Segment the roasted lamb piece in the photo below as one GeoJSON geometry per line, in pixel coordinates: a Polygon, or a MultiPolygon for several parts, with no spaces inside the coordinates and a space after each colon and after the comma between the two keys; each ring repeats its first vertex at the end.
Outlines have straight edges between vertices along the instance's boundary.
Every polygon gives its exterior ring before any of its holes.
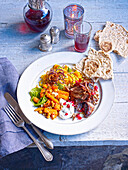
{"type": "Polygon", "coordinates": [[[72,87],[71,87],[69,91],[70,93],[71,100],[75,102],[77,112],[78,111],[82,109],[84,111],[85,115],[84,115],[86,118],[93,112],[95,107],[96,101],[98,101],[98,100],[95,96],[94,86],[94,82],[92,80],[89,81],[89,80],[82,83],[77,83],[72,87]]]}
{"type": "Polygon", "coordinates": [[[89,101],[90,97],[91,97],[91,93],[94,89],[93,90],[94,83],[91,82],[91,83],[84,81],[86,82],[80,83],[76,83],[71,89],[70,87],[70,92],[71,100],[78,99],[82,100],[83,101],[84,100],[89,101]]]}
{"type": "Polygon", "coordinates": [[[84,116],[87,118],[87,117],[91,115],[91,114],[94,110],[95,106],[91,103],[89,102],[85,102],[83,105],[84,110],[85,114],[84,116]]]}

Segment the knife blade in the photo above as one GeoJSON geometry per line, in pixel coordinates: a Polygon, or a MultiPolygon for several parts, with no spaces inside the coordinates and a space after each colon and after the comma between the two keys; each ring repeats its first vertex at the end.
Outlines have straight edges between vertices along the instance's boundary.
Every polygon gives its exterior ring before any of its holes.
{"type": "Polygon", "coordinates": [[[24,114],[20,108],[19,104],[15,101],[15,100],[9,93],[5,93],[4,96],[7,101],[15,110],[22,118],[26,123],[32,126],[32,127],[40,137],[45,144],[48,148],[53,149],[54,148],[53,144],[46,136],[42,134],[40,130],[34,125],[32,123],[24,114]]]}
{"type": "Polygon", "coordinates": [[[20,108],[18,104],[15,100],[9,93],[5,93],[4,96],[8,103],[14,108],[16,112],[18,112],[23,119],[27,124],[31,124],[31,123],[23,113],[20,108]]]}

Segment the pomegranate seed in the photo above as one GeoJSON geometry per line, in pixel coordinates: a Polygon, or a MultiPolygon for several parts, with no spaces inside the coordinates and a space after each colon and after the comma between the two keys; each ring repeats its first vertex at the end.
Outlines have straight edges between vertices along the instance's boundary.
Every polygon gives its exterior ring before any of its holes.
{"type": "Polygon", "coordinates": [[[98,91],[98,86],[94,86],[94,90],[97,91],[98,91]]]}
{"type": "Polygon", "coordinates": [[[80,82],[83,80],[79,79],[79,83],[80,82]]]}
{"type": "Polygon", "coordinates": [[[79,85],[79,82],[77,80],[75,84],[78,85],[79,85]]]}
{"type": "Polygon", "coordinates": [[[64,102],[63,105],[66,105],[66,102],[64,102]]]}
{"type": "Polygon", "coordinates": [[[76,116],[78,120],[81,120],[83,118],[79,115],[81,114],[77,114],[76,116]]]}
{"type": "Polygon", "coordinates": [[[82,118],[83,117],[78,117],[78,120],[81,120],[82,118]]]}
{"type": "Polygon", "coordinates": [[[80,114],[77,114],[76,116],[77,118],[80,117],[80,114]]]}
{"type": "Polygon", "coordinates": [[[90,93],[93,95],[95,95],[95,92],[90,93]]]}
{"type": "Polygon", "coordinates": [[[69,113],[65,113],[66,117],[68,114],[69,113]]]}
{"type": "Polygon", "coordinates": [[[78,111],[81,112],[82,112],[82,108],[81,110],[78,111]]]}
{"type": "Polygon", "coordinates": [[[69,99],[68,102],[71,102],[69,99]]]}
{"type": "Polygon", "coordinates": [[[70,106],[71,105],[67,104],[67,108],[70,108],[70,106]]]}
{"type": "Polygon", "coordinates": [[[70,101],[73,103],[74,105],[74,101],[70,101]]]}
{"type": "Polygon", "coordinates": [[[72,106],[75,106],[73,103],[72,106]]]}
{"type": "Polygon", "coordinates": [[[83,111],[84,111],[84,108],[80,109],[83,111]]]}

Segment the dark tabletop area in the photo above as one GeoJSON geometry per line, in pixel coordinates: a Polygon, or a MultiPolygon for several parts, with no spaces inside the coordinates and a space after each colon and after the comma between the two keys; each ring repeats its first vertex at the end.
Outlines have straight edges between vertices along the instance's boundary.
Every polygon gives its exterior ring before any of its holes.
{"type": "Polygon", "coordinates": [[[58,170],[68,170],[72,169],[79,170],[109,170],[109,166],[111,166],[110,170],[115,170],[114,168],[118,168],[116,170],[127,170],[128,168],[128,147],[126,146],[86,146],[77,146],[79,147],[74,146],[70,147],[69,146],[67,147],[55,147],[55,149],[50,151],[54,155],[54,160],[51,162],[47,162],[45,161],[37,148],[27,148],[12,154],[5,157],[0,160],[0,168],[1,170],[6,169],[27,169],[58,170]]]}

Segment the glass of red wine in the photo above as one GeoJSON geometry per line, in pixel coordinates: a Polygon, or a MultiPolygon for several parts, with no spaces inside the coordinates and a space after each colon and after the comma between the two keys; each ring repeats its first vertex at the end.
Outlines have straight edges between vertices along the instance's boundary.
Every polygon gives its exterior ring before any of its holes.
{"type": "Polygon", "coordinates": [[[75,49],[77,52],[81,52],[81,53],[86,51],[87,49],[90,38],[92,27],[92,26],[89,22],[83,21],[82,23],[81,21],[74,24],[74,37],[75,45],[75,49]]]}

